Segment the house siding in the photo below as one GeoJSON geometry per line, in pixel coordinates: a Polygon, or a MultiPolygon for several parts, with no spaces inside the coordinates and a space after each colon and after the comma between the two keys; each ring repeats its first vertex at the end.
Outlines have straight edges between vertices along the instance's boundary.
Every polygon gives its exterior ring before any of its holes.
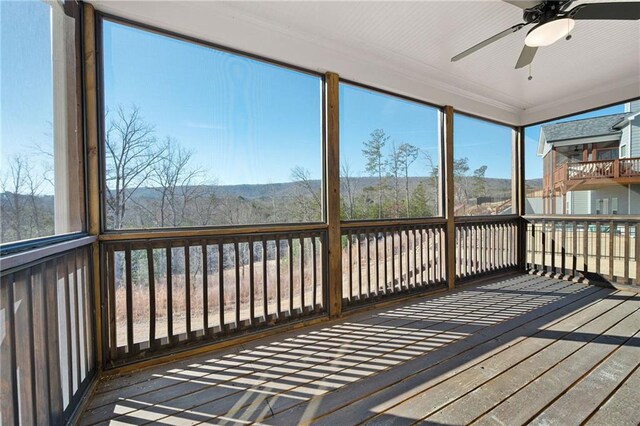
{"type": "Polygon", "coordinates": [[[567,194],[570,202],[569,214],[591,214],[589,199],[589,191],[573,191],[569,194],[567,194]]]}
{"type": "Polygon", "coordinates": [[[640,215],[640,184],[631,184],[629,192],[629,201],[630,207],[629,214],[636,215],[640,215]]]}
{"type": "Polygon", "coordinates": [[[612,185],[604,188],[591,191],[591,213],[596,214],[598,207],[598,200],[608,200],[608,211],[603,211],[599,214],[612,214],[613,204],[613,198],[617,198],[618,205],[617,214],[626,215],[629,211],[629,187],[625,185],[612,185]]]}
{"type": "Polygon", "coordinates": [[[629,137],[631,149],[630,150],[632,157],[640,157],[640,117],[637,117],[631,121],[630,125],[626,127],[626,128],[630,134],[629,137]]]}

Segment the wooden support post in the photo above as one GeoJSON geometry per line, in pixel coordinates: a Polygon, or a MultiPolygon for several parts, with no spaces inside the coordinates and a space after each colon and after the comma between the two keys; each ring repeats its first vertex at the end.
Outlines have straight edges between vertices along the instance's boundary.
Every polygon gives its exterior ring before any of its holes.
{"type": "MultiPolygon", "coordinates": [[[[91,4],[83,3],[83,10],[82,17],[83,21],[84,99],[86,157],[88,221],[88,231],[90,235],[98,236],[100,232],[100,196],[98,119],[96,61],[96,41],[95,37],[96,29],[94,8],[91,4]]],[[[93,285],[94,317],[95,330],[94,331],[96,362],[98,368],[103,368],[102,315],[103,310],[101,294],[100,255],[99,243],[96,241],[92,246],[91,276],[93,285]]]]}
{"type": "Polygon", "coordinates": [[[453,137],[454,110],[452,106],[445,106],[442,113],[441,118],[442,139],[444,156],[444,211],[446,222],[445,256],[446,268],[446,277],[449,289],[453,289],[455,285],[456,260],[455,249],[456,244],[455,237],[455,228],[454,215],[455,211],[454,198],[454,175],[453,166],[454,162],[453,137]]]}
{"type": "Polygon", "coordinates": [[[516,247],[517,265],[519,269],[523,271],[526,269],[527,226],[526,221],[522,218],[526,213],[525,159],[525,140],[523,127],[518,127],[513,130],[512,138],[513,142],[513,184],[512,186],[513,190],[512,194],[513,198],[513,213],[520,216],[517,235],[516,247]]]}
{"type": "Polygon", "coordinates": [[[339,75],[330,72],[325,75],[326,116],[325,179],[327,189],[326,194],[326,218],[328,226],[328,274],[327,281],[328,285],[329,303],[328,309],[330,317],[334,318],[340,316],[342,311],[342,264],[341,241],[340,216],[339,131],[339,75]]]}

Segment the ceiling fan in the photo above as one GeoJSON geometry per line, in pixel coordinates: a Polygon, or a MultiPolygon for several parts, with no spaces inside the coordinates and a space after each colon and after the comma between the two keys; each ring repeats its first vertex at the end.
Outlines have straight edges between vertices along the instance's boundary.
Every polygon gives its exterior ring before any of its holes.
{"type": "Polygon", "coordinates": [[[512,33],[516,32],[529,25],[534,25],[529,31],[525,39],[525,44],[514,68],[519,69],[528,65],[532,62],[539,47],[547,46],[552,44],[564,37],[571,38],[569,34],[575,25],[575,21],[586,20],[640,20],[640,2],[589,3],[578,5],[569,10],[568,9],[575,0],[502,0],[523,9],[523,22],[513,26],[481,42],[455,56],[450,60],[453,62],[457,61],[512,33]]]}

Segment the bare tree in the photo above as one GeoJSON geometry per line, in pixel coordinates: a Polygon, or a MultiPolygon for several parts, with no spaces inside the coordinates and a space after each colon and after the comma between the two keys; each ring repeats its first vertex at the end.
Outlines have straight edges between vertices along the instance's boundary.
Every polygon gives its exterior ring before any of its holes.
{"type": "Polygon", "coordinates": [[[319,188],[314,188],[309,170],[299,166],[295,166],[291,171],[291,179],[295,183],[298,190],[295,196],[296,200],[295,207],[297,207],[301,213],[302,220],[319,219],[316,214],[322,210],[322,203],[319,188]]]}
{"type": "MultiPolygon", "coordinates": [[[[2,208],[3,228],[8,225],[13,231],[13,239],[20,240],[24,238],[23,234],[23,225],[26,218],[25,212],[27,207],[28,198],[23,195],[27,190],[27,181],[26,177],[27,171],[27,163],[24,157],[17,155],[9,159],[9,169],[0,181],[2,186],[3,198],[1,206],[2,208]]],[[[3,229],[3,234],[7,231],[3,229]]]]}
{"type": "Polygon", "coordinates": [[[141,115],[138,107],[134,106],[129,109],[119,106],[115,112],[115,117],[110,121],[106,134],[106,146],[107,168],[106,172],[107,190],[107,203],[113,222],[113,228],[118,229],[123,227],[128,201],[147,179],[155,168],[164,153],[164,146],[157,147],[154,135],[154,127],[146,122],[141,115]]]}
{"type": "Polygon", "coordinates": [[[159,226],[163,227],[169,225],[174,226],[184,226],[188,207],[198,198],[203,195],[200,180],[204,171],[190,167],[190,162],[193,152],[180,147],[175,140],[167,137],[162,148],[163,154],[152,169],[149,180],[158,186],[154,189],[160,193],[160,215],[159,226]]]}
{"type": "Polygon", "coordinates": [[[45,229],[43,208],[40,204],[42,190],[41,188],[47,178],[44,176],[36,176],[29,167],[26,167],[25,172],[25,183],[27,191],[28,200],[28,204],[30,208],[31,233],[35,236],[41,236],[53,233],[53,229],[49,230],[45,229]]]}

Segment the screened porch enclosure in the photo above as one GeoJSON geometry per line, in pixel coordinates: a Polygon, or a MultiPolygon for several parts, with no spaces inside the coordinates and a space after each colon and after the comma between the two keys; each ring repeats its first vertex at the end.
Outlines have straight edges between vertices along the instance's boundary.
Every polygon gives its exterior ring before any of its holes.
{"type": "MultiPolygon", "coordinates": [[[[504,93],[488,71],[494,64],[475,63],[487,85],[422,84],[399,53],[392,68],[367,55],[328,55],[321,36],[295,38],[275,24],[295,16],[315,31],[313,15],[340,34],[352,31],[347,22],[324,14],[344,6],[345,17],[355,12],[350,4],[292,3],[290,14],[278,4],[257,4],[254,12],[246,4],[157,2],[151,11],[141,2],[44,2],[2,3],[3,51],[3,119],[0,182],[0,424],[440,424],[497,423],[638,424],[639,337],[640,241],[640,188],[636,186],[640,137],[640,80],[632,98],[617,91],[562,105],[546,91],[535,92],[505,74],[504,93]],[[202,17],[209,16],[219,24],[219,33],[203,33],[202,17]],[[312,55],[295,44],[318,47],[312,55]]],[[[461,4],[397,4],[410,22],[430,11],[445,20],[447,7],[464,12],[461,4]]],[[[503,18],[520,7],[497,1],[468,5],[470,9],[505,8],[503,18]]],[[[398,19],[386,2],[361,11],[398,19]]],[[[445,72],[468,80],[472,78],[464,67],[445,72]]]]}

